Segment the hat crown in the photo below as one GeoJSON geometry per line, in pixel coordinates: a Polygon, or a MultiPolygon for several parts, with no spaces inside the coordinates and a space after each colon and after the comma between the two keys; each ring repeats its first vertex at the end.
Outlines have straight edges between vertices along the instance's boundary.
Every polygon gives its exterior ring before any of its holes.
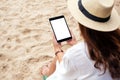
{"type": "Polygon", "coordinates": [[[84,7],[89,13],[93,15],[101,18],[105,18],[111,15],[111,11],[113,7],[114,3],[114,0],[91,0],[93,1],[89,0],[82,0],[82,4],[84,7]]]}
{"type": "Polygon", "coordinates": [[[114,0],[68,0],[68,8],[70,11],[72,15],[78,22],[86,27],[97,31],[101,31],[106,32],[113,31],[119,28],[120,23],[120,19],[117,11],[113,6],[114,4],[114,0]],[[102,21],[103,20],[105,21],[102,21]]]}

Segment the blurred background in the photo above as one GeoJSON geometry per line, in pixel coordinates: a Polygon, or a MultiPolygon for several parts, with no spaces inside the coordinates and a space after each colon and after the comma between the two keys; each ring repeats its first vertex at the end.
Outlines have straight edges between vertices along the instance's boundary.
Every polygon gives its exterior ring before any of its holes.
{"type": "MultiPolygon", "coordinates": [[[[48,63],[50,60],[51,62],[53,55],[54,57],[54,52],[52,42],[52,35],[51,37],[52,31],[48,20],[51,16],[52,17],[60,15],[64,15],[70,28],[75,35],[78,41],[81,41],[82,39],[80,36],[80,34],[77,22],[74,19],[67,8],[67,0],[0,0],[0,80],[41,80],[40,71],[39,71],[41,66],[48,63]]],[[[120,15],[120,0],[115,0],[115,7],[119,13],[120,15]]],[[[63,49],[66,50],[66,49],[71,46],[67,46],[64,42],[63,47],[63,49]]]]}

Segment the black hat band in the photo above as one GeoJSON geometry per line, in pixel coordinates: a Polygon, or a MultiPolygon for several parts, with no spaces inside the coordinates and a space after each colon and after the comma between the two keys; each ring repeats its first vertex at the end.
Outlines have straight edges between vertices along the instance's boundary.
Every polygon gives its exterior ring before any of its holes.
{"type": "Polygon", "coordinates": [[[95,16],[91,14],[86,10],[82,4],[82,0],[79,0],[78,5],[81,12],[88,18],[95,21],[102,22],[107,22],[110,18],[110,16],[106,17],[107,18],[102,18],[95,16]]]}

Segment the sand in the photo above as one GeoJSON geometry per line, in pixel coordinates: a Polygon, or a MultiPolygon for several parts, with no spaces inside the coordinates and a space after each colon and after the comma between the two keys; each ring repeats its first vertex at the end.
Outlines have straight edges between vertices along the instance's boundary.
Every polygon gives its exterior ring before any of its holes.
{"type": "MultiPolygon", "coordinates": [[[[73,32],[77,38],[78,41],[82,40],[81,39],[77,23],[73,18],[67,8],[66,0],[0,0],[0,80],[41,80],[40,72],[39,70],[42,65],[47,64],[50,60],[51,62],[53,55],[54,57],[54,51],[53,49],[51,32],[52,32],[48,19],[51,17],[61,15],[65,15],[67,21],[70,28],[73,32]]],[[[120,0],[116,0],[115,7],[118,11],[120,15],[120,0]]],[[[69,47],[64,42],[63,49],[65,50],[69,47]]]]}

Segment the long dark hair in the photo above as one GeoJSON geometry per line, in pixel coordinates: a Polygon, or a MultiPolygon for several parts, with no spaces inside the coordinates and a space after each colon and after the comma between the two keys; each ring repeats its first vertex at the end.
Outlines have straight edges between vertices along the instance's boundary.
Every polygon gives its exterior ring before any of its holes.
{"type": "Polygon", "coordinates": [[[80,30],[82,35],[84,39],[87,44],[89,53],[91,59],[95,61],[95,65],[94,63],[95,68],[100,69],[101,71],[100,65],[103,65],[104,70],[104,74],[107,68],[108,69],[113,79],[114,78],[120,78],[120,30],[118,29],[114,31],[108,32],[103,32],[94,30],[87,28],[84,26],[80,24],[79,23],[80,30]]]}

